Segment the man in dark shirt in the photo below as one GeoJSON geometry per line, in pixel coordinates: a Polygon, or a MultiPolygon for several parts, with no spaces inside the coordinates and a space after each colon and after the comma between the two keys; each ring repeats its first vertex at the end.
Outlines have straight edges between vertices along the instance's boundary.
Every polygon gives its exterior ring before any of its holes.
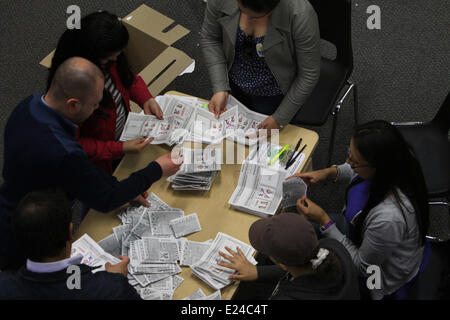
{"type": "Polygon", "coordinates": [[[78,124],[86,120],[98,106],[102,98],[104,83],[104,76],[100,69],[86,59],[75,57],[65,61],[57,70],[49,90],[45,95],[35,94],[22,101],[12,113],[6,125],[4,139],[4,166],[3,171],[4,183],[0,188],[0,269],[4,270],[9,268],[16,269],[24,262],[23,252],[14,239],[11,228],[11,212],[22,197],[30,191],[44,188],[55,187],[62,188],[72,199],[76,198],[86,206],[101,212],[109,212],[133,200],[137,200],[143,204],[148,204],[142,195],[152,184],[163,176],[169,176],[176,173],[183,159],[181,157],[176,164],[169,153],[159,158],[143,169],[131,174],[129,178],[120,181],[91,163],[82,147],[75,140],[75,132],[78,124]]]}
{"type": "Polygon", "coordinates": [[[121,262],[115,265],[105,264],[106,271],[92,272],[93,268],[80,264],[82,256],[70,257],[72,244],[72,218],[69,201],[62,190],[50,189],[39,191],[33,191],[26,195],[19,203],[13,214],[13,228],[18,241],[22,246],[28,258],[25,265],[17,271],[0,272],[0,299],[61,299],[65,300],[80,299],[86,300],[97,299],[119,299],[124,300],[140,298],[135,289],[128,283],[127,274],[128,257],[121,256],[121,262]]]}

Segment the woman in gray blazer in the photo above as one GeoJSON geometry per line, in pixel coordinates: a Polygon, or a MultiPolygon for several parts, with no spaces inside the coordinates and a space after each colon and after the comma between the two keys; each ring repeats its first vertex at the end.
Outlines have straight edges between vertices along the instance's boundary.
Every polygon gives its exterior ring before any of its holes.
{"type": "Polygon", "coordinates": [[[225,109],[230,93],[252,110],[269,115],[267,119],[259,125],[259,129],[279,129],[290,122],[314,89],[320,74],[320,39],[317,15],[308,1],[304,0],[209,0],[201,32],[201,46],[212,83],[213,94],[208,109],[218,117],[225,109]]]}

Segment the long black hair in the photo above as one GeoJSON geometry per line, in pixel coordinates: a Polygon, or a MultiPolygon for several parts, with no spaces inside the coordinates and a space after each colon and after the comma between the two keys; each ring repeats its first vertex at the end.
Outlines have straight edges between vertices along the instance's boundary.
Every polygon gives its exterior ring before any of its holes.
{"type": "Polygon", "coordinates": [[[366,205],[356,220],[355,229],[355,241],[358,246],[361,245],[363,237],[363,224],[370,210],[376,206],[386,198],[389,194],[393,195],[398,203],[403,215],[405,215],[398,189],[406,195],[413,205],[418,226],[420,238],[420,242],[423,246],[425,243],[429,220],[429,211],[426,185],[423,173],[420,165],[415,156],[413,151],[396,127],[385,121],[379,120],[375,120],[357,127],[354,132],[353,137],[354,145],[359,152],[370,165],[376,169],[374,177],[371,181],[369,191],[369,196],[366,205]]]}
{"type": "MultiPolygon", "coordinates": [[[[49,72],[47,83],[47,91],[50,86],[57,68],[67,59],[76,56],[82,57],[88,59],[101,68],[100,61],[112,54],[121,51],[127,46],[129,38],[129,34],[126,28],[121,22],[116,15],[105,11],[91,13],[81,19],[81,29],[66,30],[59,39],[49,72]]],[[[118,57],[116,62],[118,74],[123,86],[128,89],[133,83],[134,76],[130,69],[127,59],[123,51],[118,57]]]]}

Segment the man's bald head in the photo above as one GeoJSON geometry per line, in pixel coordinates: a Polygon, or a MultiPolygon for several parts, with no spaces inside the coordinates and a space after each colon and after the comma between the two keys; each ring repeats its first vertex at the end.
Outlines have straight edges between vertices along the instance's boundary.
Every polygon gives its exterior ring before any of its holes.
{"type": "Polygon", "coordinates": [[[86,59],[78,57],[73,57],[68,59],[59,66],[52,81],[49,91],[49,94],[56,100],[60,102],[66,101],[67,99],[74,98],[78,99],[82,102],[85,103],[88,97],[94,94],[98,84],[98,81],[104,81],[104,76],[101,70],[93,63],[86,59]]]}
{"type": "Polygon", "coordinates": [[[103,96],[104,84],[104,76],[101,70],[94,64],[88,60],[78,57],[74,57],[67,60],[60,65],[56,71],[49,90],[45,98],[48,104],[53,108],[57,109],[71,121],[76,124],[80,124],[90,117],[94,111],[98,108],[103,96]]]}

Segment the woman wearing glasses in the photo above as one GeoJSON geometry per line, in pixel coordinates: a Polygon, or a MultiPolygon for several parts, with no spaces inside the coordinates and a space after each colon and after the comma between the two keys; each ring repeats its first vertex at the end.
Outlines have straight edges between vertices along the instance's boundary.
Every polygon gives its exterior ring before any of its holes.
{"type": "MultiPolygon", "coordinates": [[[[346,205],[342,215],[328,215],[323,209],[308,198],[302,197],[297,202],[297,210],[309,220],[319,224],[322,235],[340,241],[349,251],[362,279],[371,275],[367,270],[369,266],[379,267],[381,272],[380,286],[370,291],[370,296],[374,299],[398,297],[397,293],[418,274],[424,251],[428,221],[428,207],[427,192],[422,170],[414,155],[397,129],[387,122],[376,120],[357,127],[351,139],[348,156],[345,164],[311,172],[296,175],[312,186],[330,180],[348,184],[346,195],[346,205]],[[348,228],[344,233],[335,226],[344,217],[348,228]]],[[[367,289],[365,281],[363,289],[367,289]]]]}
{"type": "Polygon", "coordinates": [[[201,46],[212,83],[213,94],[208,107],[218,117],[225,109],[230,93],[252,110],[270,116],[259,125],[260,129],[278,129],[289,123],[307,99],[317,83],[320,72],[320,39],[317,15],[307,0],[209,0],[201,33],[201,46]]]}

